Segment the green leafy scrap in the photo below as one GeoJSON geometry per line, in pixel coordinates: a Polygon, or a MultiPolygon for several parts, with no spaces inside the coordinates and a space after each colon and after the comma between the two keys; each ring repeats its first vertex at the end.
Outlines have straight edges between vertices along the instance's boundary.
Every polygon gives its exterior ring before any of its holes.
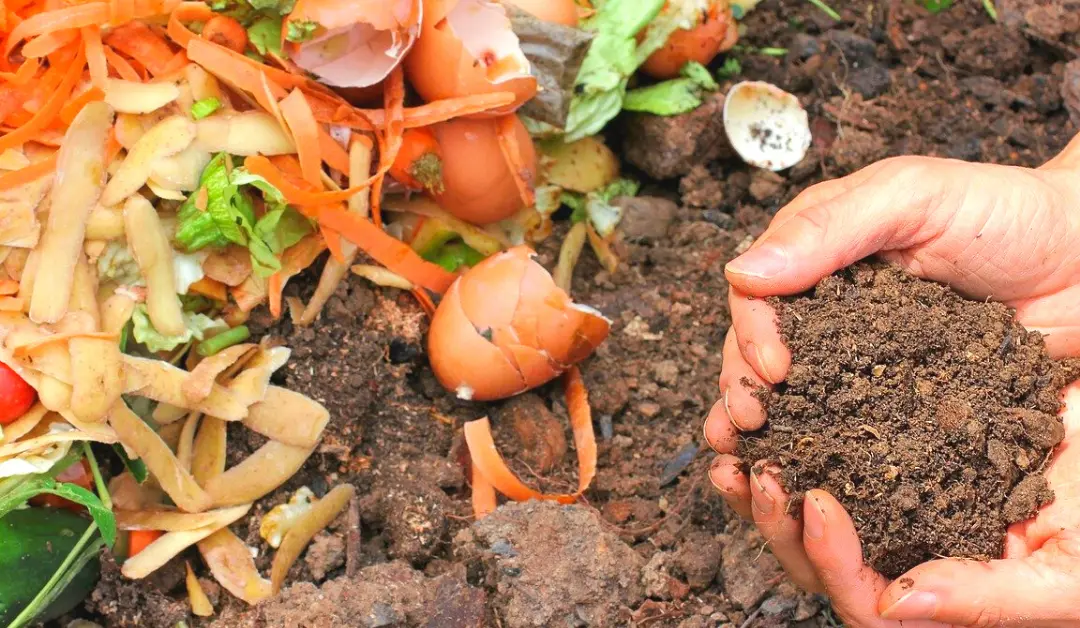
{"type": "Polygon", "coordinates": [[[308,20],[291,20],[287,22],[286,39],[291,42],[300,43],[311,40],[314,36],[319,25],[316,22],[308,20]]]}
{"type": "Polygon", "coordinates": [[[694,110],[704,102],[703,97],[705,93],[718,90],[719,86],[706,67],[696,62],[689,62],[682,69],[682,78],[674,79],[630,91],[626,95],[623,108],[629,111],[648,113],[661,116],[672,116],[687,113],[694,110]]]}
{"type": "Polygon", "coordinates": [[[261,17],[253,22],[247,29],[249,40],[259,53],[263,55],[270,53],[277,55],[282,53],[280,45],[281,39],[281,19],[273,17],[261,17]]]}
{"type": "Polygon", "coordinates": [[[216,112],[222,105],[221,101],[214,97],[209,97],[193,102],[191,109],[192,117],[196,120],[202,119],[216,112]]]}

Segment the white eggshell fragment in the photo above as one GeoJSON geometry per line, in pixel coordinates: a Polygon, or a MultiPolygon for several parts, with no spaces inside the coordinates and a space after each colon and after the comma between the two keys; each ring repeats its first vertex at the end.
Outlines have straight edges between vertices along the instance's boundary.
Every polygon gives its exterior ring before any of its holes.
{"type": "Polygon", "coordinates": [[[807,114],[798,101],[797,97],[769,83],[748,81],[738,83],[729,90],[724,106],[723,123],[729,142],[742,159],[752,165],[774,171],[779,171],[793,166],[801,161],[808,151],[812,140],[807,114]]]}

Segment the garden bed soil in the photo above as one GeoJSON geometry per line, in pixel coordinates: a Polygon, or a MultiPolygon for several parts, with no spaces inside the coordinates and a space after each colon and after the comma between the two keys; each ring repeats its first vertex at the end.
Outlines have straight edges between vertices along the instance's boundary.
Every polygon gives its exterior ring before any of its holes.
{"type": "MultiPolygon", "coordinates": [[[[258,503],[236,529],[258,552],[257,563],[266,573],[272,553],[257,535],[259,517],[304,484],[321,494],[340,481],[357,486],[359,535],[342,516],[295,565],[280,599],[252,610],[210,586],[219,615],[209,621],[187,617],[189,626],[532,626],[543,616],[552,625],[740,626],[753,614],[752,627],[831,625],[831,614],[816,598],[796,594],[758,534],[728,511],[705,478],[710,459],[701,440],[701,421],[715,399],[723,336],[730,322],[722,267],[763,231],[773,213],[802,189],[822,179],[840,176],[889,155],[918,154],[1036,166],[1059,151],[1075,131],[1060,92],[1069,52],[993,22],[976,2],[963,2],[936,16],[908,2],[833,3],[846,19],[837,23],[804,0],[765,0],[746,18],[739,78],[767,80],[797,94],[809,112],[815,141],[807,160],[783,174],[755,171],[727,155],[703,164],[684,123],[660,130],[669,145],[623,145],[624,127],[615,127],[610,140],[630,162],[648,165],[647,152],[664,151],[682,178],[645,184],[645,198],[628,206],[618,272],[609,275],[585,252],[573,279],[574,298],[598,308],[615,322],[609,340],[582,366],[598,427],[599,463],[596,479],[580,505],[504,507],[474,527],[461,461],[461,423],[490,414],[497,443],[515,471],[541,490],[562,491],[576,485],[575,456],[559,445],[570,440],[558,384],[535,390],[535,399],[516,408],[459,402],[437,385],[424,357],[425,318],[407,294],[373,288],[353,276],[331,301],[322,319],[308,330],[260,319],[252,324],[292,346],[293,357],[276,381],[325,403],[332,415],[323,443],[292,482],[258,503]],[[788,50],[781,58],[760,52],[777,46],[788,50]]],[[[182,564],[137,585],[148,590],[141,596],[113,575],[103,580],[82,614],[108,626],[174,627],[184,595],[182,564]]],[[[230,432],[234,461],[259,445],[259,438],[241,428],[230,432]]],[[[309,272],[289,286],[288,293],[309,297],[317,274],[309,272]]],[[[552,268],[562,231],[539,247],[541,262],[552,268]]]]}

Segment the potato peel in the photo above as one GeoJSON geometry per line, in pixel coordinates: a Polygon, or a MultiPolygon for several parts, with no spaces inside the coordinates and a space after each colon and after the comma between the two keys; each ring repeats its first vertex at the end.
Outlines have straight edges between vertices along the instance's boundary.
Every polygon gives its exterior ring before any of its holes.
{"type": "Polygon", "coordinates": [[[234,596],[252,605],[259,603],[271,596],[271,582],[260,576],[254,563],[253,557],[247,545],[242,541],[228,528],[224,528],[198,542],[198,549],[216,581],[234,596]]]}
{"type": "Polygon", "coordinates": [[[279,592],[289,570],[314,536],[328,526],[344,509],[355,495],[356,490],[351,484],[343,484],[334,488],[322,498],[314,502],[310,509],[291,528],[285,535],[273,560],[271,571],[272,590],[274,594],[279,592]]]}
{"type": "Polygon", "coordinates": [[[189,562],[185,562],[186,574],[185,581],[192,613],[197,616],[202,617],[211,617],[214,613],[213,606],[194,573],[189,562]]]}
{"type": "Polygon", "coordinates": [[[140,579],[149,575],[186,549],[236,521],[250,510],[251,503],[218,511],[217,520],[206,526],[186,531],[169,532],[163,535],[134,556],[127,558],[121,569],[121,573],[127,578],[140,579]]]}
{"type": "Polygon", "coordinates": [[[565,504],[574,503],[590,485],[595,475],[597,460],[597,449],[587,394],[580,372],[576,367],[571,367],[564,376],[566,400],[578,458],[579,475],[578,490],[570,494],[545,494],[528,487],[511,471],[497,451],[492,435],[488,417],[466,423],[464,427],[464,436],[468,445],[473,469],[474,510],[479,518],[491,510],[487,485],[514,501],[526,501],[532,499],[554,501],[565,504]],[[476,479],[479,475],[482,479],[479,488],[480,493],[478,497],[476,479]]]}

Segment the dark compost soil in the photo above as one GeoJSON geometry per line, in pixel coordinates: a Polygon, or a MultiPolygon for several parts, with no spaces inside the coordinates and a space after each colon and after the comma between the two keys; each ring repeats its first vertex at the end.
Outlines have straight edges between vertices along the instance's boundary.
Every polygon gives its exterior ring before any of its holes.
{"type": "Polygon", "coordinates": [[[1063,366],[1047,357],[1042,337],[1021,327],[1003,304],[967,301],[945,286],[913,278],[895,267],[862,263],[823,280],[809,295],[771,300],[778,312],[780,333],[794,356],[787,381],[771,393],[761,390],[769,425],[740,442],[744,460],[767,460],[780,463],[782,484],[796,495],[814,487],[828,490],[845,505],[859,530],[867,563],[893,579],[920,563],[942,556],[987,560],[1002,556],[1006,526],[1030,517],[1054,496],[1041,472],[1050,450],[1063,439],[1059,394],[1067,379],[1063,366]]]}
{"type": "MultiPolygon", "coordinates": [[[[539,489],[561,491],[576,486],[575,460],[559,386],[543,387],[512,406],[459,403],[436,384],[424,356],[425,317],[405,294],[376,290],[352,277],[312,329],[294,329],[289,322],[254,324],[294,347],[293,357],[276,382],[320,399],[333,414],[323,443],[294,480],[259,503],[235,528],[255,550],[264,574],[273,552],[258,537],[259,517],[304,484],[321,494],[338,482],[352,482],[364,499],[323,534],[296,565],[280,599],[252,610],[207,584],[219,614],[211,621],[186,617],[188,626],[618,626],[742,626],[825,626],[832,619],[818,598],[796,594],[758,534],[727,510],[705,478],[710,459],[701,437],[701,421],[716,398],[723,337],[730,322],[722,267],[761,233],[777,209],[807,186],[893,155],[920,154],[1033,166],[1056,154],[1076,131],[1061,92],[1077,33],[1060,33],[1051,41],[1033,32],[1022,10],[1011,26],[993,23],[977,2],[966,0],[935,16],[906,0],[831,3],[845,18],[836,23],[805,0],[765,0],[746,18],[739,79],[768,80],[798,95],[810,115],[815,144],[805,162],[781,174],[755,171],[720,148],[697,144],[719,136],[720,115],[661,121],[628,117],[608,138],[646,184],[642,198],[628,204],[617,251],[623,262],[614,275],[606,272],[585,252],[574,276],[574,299],[597,307],[615,322],[610,339],[583,366],[601,448],[597,477],[581,506],[505,506],[474,527],[460,457],[461,422],[490,415],[498,446],[516,473],[539,489]],[[759,53],[759,49],[786,47],[782,58],[759,53]]],[[[140,583],[122,583],[113,570],[86,604],[84,615],[107,626],[168,627],[186,614],[181,562],[140,583]]],[[[237,459],[260,444],[257,436],[237,428],[229,441],[237,459]]],[[[551,269],[564,231],[559,231],[540,248],[542,261],[551,269]]],[[[309,272],[289,285],[289,293],[309,297],[316,274],[309,272]]],[[[197,554],[187,556],[202,577],[206,575],[197,554]]]]}

